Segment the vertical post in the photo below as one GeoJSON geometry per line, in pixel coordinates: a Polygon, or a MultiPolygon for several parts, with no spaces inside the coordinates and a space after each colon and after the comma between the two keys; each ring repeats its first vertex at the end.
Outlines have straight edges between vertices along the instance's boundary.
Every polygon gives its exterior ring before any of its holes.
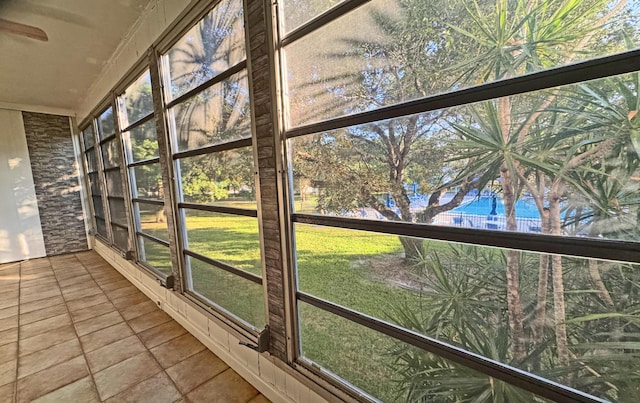
{"type": "Polygon", "coordinates": [[[170,253],[172,266],[172,274],[174,277],[174,284],[173,289],[177,291],[184,291],[184,286],[181,273],[181,263],[179,240],[176,223],[177,217],[177,205],[175,202],[175,189],[174,172],[168,131],[165,116],[163,89],[160,71],[159,56],[153,47],[148,51],[149,67],[150,74],[155,124],[162,179],[164,208],[166,216],[169,238],[170,253]]]}
{"type": "Polygon", "coordinates": [[[277,97],[275,46],[272,2],[267,0],[245,0],[246,19],[247,53],[250,86],[252,97],[252,123],[254,127],[254,146],[257,150],[257,158],[259,182],[259,202],[262,228],[263,256],[265,267],[264,279],[267,304],[270,344],[269,353],[289,363],[292,356],[291,332],[290,331],[291,305],[287,302],[290,297],[291,276],[286,274],[287,267],[285,210],[282,151],[282,145],[279,138],[277,97]]]}
{"type": "MultiPolygon", "coordinates": [[[[127,218],[128,236],[128,246],[124,256],[128,259],[131,259],[130,253],[137,254],[137,248],[136,229],[133,205],[131,199],[131,187],[127,156],[127,148],[124,141],[122,130],[125,126],[125,122],[121,122],[121,117],[123,116],[117,94],[113,91],[112,96],[113,115],[115,122],[116,136],[115,140],[118,144],[120,152],[120,173],[122,186],[124,210],[127,218]]],[[[114,240],[115,243],[115,235],[114,240]]]]}

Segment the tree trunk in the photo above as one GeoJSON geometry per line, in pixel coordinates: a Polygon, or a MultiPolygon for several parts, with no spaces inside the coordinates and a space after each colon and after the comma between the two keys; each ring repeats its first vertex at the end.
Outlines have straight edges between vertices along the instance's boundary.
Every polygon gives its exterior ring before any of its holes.
{"type": "MultiPolygon", "coordinates": [[[[523,322],[523,310],[519,294],[519,251],[508,250],[506,256],[507,304],[509,316],[509,325],[513,346],[514,357],[515,361],[519,362],[523,361],[526,355],[525,346],[525,338],[523,322]]],[[[511,175],[507,167],[503,164],[501,171],[502,184],[504,205],[506,217],[506,231],[517,231],[517,222],[515,212],[515,208],[516,196],[513,190],[513,183],[511,175]]]]}
{"type": "MultiPolygon", "coordinates": [[[[523,324],[523,310],[519,293],[519,251],[507,250],[506,258],[507,303],[509,328],[513,345],[514,360],[517,362],[522,362],[526,356],[524,327],[523,324]]],[[[502,183],[503,198],[506,218],[506,231],[518,231],[515,210],[515,205],[517,197],[515,190],[515,182],[516,178],[513,177],[509,166],[505,160],[500,167],[500,175],[502,183]]],[[[509,142],[511,126],[511,101],[509,97],[498,98],[497,105],[498,117],[500,124],[500,129],[505,143],[509,142]]]]}
{"type": "MultiPolygon", "coordinates": [[[[562,257],[559,255],[552,255],[552,276],[554,307],[554,316],[556,340],[558,360],[560,366],[566,366],[569,364],[570,354],[568,347],[566,324],[565,304],[564,295],[563,272],[562,257]]],[[[555,192],[551,192],[549,196],[550,231],[552,235],[561,235],[560,200],[560,195],[555,192]]]]}
{"type": "Polygon", "coordinates": [[[405,256],[405,260],[410,263],[418,262],[422,257],[422,250],[423,240],[421,239],[400,236],[399,238],[404,250],[405,256]]]}
{"type": "Polygon", "coordinates": [[[592,281],[595,287],[599,294],[600,298],[605,304],[609,308],[614,308],[614,303],[612,298],[601,277],[598,265],[598,261],[594,259],[589,259],[588,261],[589,273],[592,281]]]}
{"type": "MultiPolygon", "coordinates": [[[[547,292],[548,288],[549,262],[549,254],[542,254],[540,257],[539,266],[538,285],[536,305],[535,318],[532,328],[533,340],[536,346],[542,342],[546,317],[547,292]]],[[[549,209],[543,209],[541,217],[541,232],[544,234],[548,234],[550,229],[549,216],[549,209]]]]}

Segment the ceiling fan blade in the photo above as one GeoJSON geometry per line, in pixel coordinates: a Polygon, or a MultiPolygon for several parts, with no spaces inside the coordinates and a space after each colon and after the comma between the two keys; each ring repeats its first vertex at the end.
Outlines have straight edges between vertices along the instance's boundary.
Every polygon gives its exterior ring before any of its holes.
{"type": "Polygon", "coordinates": [[[48,36],[42,29],[35,27],[2,19],[0,17],[0,31],[3,31],[18,35],[25,36],[34,39],[46,42],[48,41],[48,36]]]}

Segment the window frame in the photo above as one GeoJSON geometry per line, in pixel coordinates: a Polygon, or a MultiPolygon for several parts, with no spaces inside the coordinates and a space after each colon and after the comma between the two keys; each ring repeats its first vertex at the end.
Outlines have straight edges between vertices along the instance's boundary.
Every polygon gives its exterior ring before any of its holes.
{"type": "MultiPolygon", "coordinates": [[[[276,74],[281,95],[278,99],[280,134],[284,147],[283,155],[288,170],[286,196],[289,251],[288,258],[291,263],[293,289],[291,303],[290,331],[294,334],[290,358],[294,366],[304,373],[327,379],[331,385],[357,398],[369,395],[303,356],[300,340],[301,335],[298,301],[306,303],[431,353],[544,397],[556,400],[572,399],[585,402],[602,402],[600,398],[443,342],[414,332],[303,292],[298,288],[297,263],[293,226],[297,223],[318,225],[330,228],[340,228],[461,243],[477,246],[491,246],[537,252],[634,263],[640,263],[640,250],[637,243],[627,241],[521,233],[471,228],[460,228],[405,222],[397,222],[314,215],[295,212],[290,161],[286,158],[289,139],[447,108],[571,84],[640,71],[640,49],[600,57],[511,78],[463,88],[362,112],[320,120],[314,123],[288,127],[287,73],[284,53],[287,46],[367,3],[372,0],[345,0],[287,33],[282,33],[277,25],[273,28],[279,69],[276,74]]],[[[279,20],[283,21],[283,12],[281,8],[272,7],[279,20]]]]}

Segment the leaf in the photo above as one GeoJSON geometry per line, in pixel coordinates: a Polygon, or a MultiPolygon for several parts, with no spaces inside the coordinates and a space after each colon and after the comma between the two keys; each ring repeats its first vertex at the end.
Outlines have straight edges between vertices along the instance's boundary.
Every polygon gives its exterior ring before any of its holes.
{"type": "Polygon", "coordinates": [[[566,323],[569,324],[579,323],[597,320],[601,319],[622,318],[626,318],[635,320],[639,320],[639,318],[633,315],[624,314],[612,312],[613,313],[606,313],[592,314],[580,317],[567,320],[566,323]]]}

